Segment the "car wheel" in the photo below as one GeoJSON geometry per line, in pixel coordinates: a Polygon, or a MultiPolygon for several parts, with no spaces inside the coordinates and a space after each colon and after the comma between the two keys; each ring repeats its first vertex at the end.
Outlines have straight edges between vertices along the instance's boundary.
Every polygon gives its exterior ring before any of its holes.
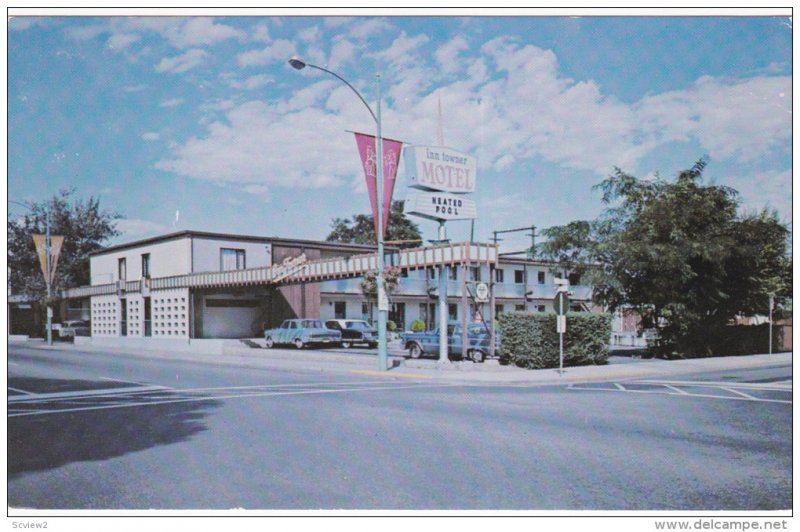
{"type": "Polygon", "coordinates": [[[273,341],[272,337],[267,337],[265,341],[266,348],[270,349],[274,347],[274,339],[273,341]]]}
{"type": "Polygon", "coordinates": [[[303,349],[305,345],[303,341],[300,339],[298,338],[294,340],[294,344],[297,349],[303,349]]]}
{"type": "Polygon", "coordinates": [[[421,348],[418,344],[414,343],[409,347],[408,351],[411,358],[415,359],[419,358],[422,354],[423,353],[421,348]]]}
{"type": "Polygon", "coordinates": [[[470,354],[470,358],[476,363],[482,363],[484,360],[484,353],[480,350],[472,350],[470,354]]]}
{"type": "Polygon", "coordinates": [[[348,349],[352,346],[352,342],[348,341],[342,341],[341,344],[342,347],[346,349],[348,349]]]}

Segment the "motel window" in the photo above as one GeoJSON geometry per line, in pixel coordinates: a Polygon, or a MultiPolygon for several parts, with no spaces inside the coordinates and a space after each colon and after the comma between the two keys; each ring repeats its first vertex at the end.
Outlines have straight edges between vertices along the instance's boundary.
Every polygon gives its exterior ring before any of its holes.
{"type": "Polygon", "coordinates": [[[346,302],[342,301],[335,301],[334,304],[334,309],[335,319],[346,319],[346,302]]]}
{"type": "Polygon", "coordinates": [[[498,283],[503,283],[504,281],[504,270],[500,269],[496,269],[495,272],[495,281],[498,283]]]}
{"type": "Polygon", "coordinates": [[[538,274],[538,284],[543,285],[545,284],[545,272],[541,271],[539,271],[538,274]]]}
{"type": "Polygon", "coordinates": [[[537,305],[537,311],[540,312],[545,312],[546,310],[546,309],[545,305],[537,305]]]}
{"type": "Polygon", "coordinates": [[[504,305],[496,305],[495,308],[495,316],[498,317],[503,313],[504,309],[504,305]]]}
{"type": "Polygon", "coordinates": [[[245,250],[239,249],[230,249],[222,248],[220,251],[220,271],[238,270],[245,269],[245,250]]]}
{"type": "Polygon", "coordinates": [[[481,281],[481,276],[480,267],[472,267],[470,268],[471,280],[476,281],[478,282],[481,281]]]}
{"type": "Polygon", "coordinates": [[[518,284],[524,284],[525,282],[525,271],[523,270],[515,270],[515,283],[518,284]]]}
{"type": "Polygon", "coordinates": [[[124,280],[127,278],[126,273],[126,260],[125,258],[121,258],[119,259],[118,260],[118,276],[119,280],[124,280]]]}
{"type": "Polygon", "coordinates": [[[458,305],[456,304],[449,304],[448,307],[449,320],[457,320],[458,318],[458,305]]]}
{"type": "Polygon", "coordinates": [[[525,311],[525,305],[523,304],[517,304],[519,305],[515,305],[515,310],[518,311],[525,311]]]}
{"type": "Polygon", "coordinates": [[[449,279],[452,280],[457,280],[458,278],[458,268],[454,267],[450,267],[449,270],[449,279]]]}
{"type": "Polygon", "coordinates": [[[581,280],[581,276],[578,274],[572,273],[568,275],[569,284],[572,285],[579,285],[581,280]]]}
{"type": "Polygon", "coordinates": [[[141,255],[142,261],[142,278],[150,278],[150,253],[141,255]]]}

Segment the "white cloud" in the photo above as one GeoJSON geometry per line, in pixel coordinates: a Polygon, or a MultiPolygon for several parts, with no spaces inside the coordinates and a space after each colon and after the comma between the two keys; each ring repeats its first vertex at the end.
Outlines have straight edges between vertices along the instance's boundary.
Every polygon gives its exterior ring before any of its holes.
{"type": "Polygon", "coordinates": [[[357,168],[357,162],[338,155],[346,150],[355,151],[355,143],[350,144],[341,133],[343,125],[340,120],[318,108],[310,108],[297,112],[279,113],[276,106],[254,101],[233,108],[227,113],[225,122],[218,121],[209,125],[205,138],[193,138],[174,149],[172,159],[158,161],[156,168],[204,180],[221,183],[232,183],[244,186],[257,184],[267,187],[308,188],[323,188],[341,185],[343,176],[352,174],[357,168]]]}
{"type": "Polygon", "coordinates": [[[266,24],[259,24],[254,28],[251,40],[259,42],[270,42],[269,30],[266,24]]]}
{"type": "MultiPolygon", "coordinates": [[[[361,41],[363,41],[374,35],[391,30],[392,27],[386,19],[380,18],[358,18],[354,24],[348,28],[347,34],[352,38],[361,41]]],[[[350,21],[344,18],[343,22],[348,22],[350,21]]]]}
{"type": "Polygon", "coordinates": [[[227,25],[215,23],[212,18],[198,17],[188,19],[182,24],[168,30],[164,32],[167,39],[175,46],[179,48],[187,48],[206,45],[210,45],[233,38],[243,40],[247,35],[242,31],[227,25]]]}
{"type": "Polygon", "coordinates": [[[453,72],[459,69],[460,58],[458,56],[461,52],[470,48],[467,42],[462,36],[457,36],[437,49],[434,56],[441,69],[446,73],[453,72]]]}
{"type": "Polygon", "coordinates": [[[140,35],[129,33],[115,33],[107,40],[107,47],[115,51],[122,51],[126,49],[136,42],[140,40],[140,35]]]}
{"type": "Polygon", "coordinates": [[[173,98],[160,102],[159,106],[163,108],[168,108],[175,107],[180,105],[185,101],[181,98],[173,98]]]}
{"type": "MultiPolygon", "coordinates": [[[[481,169],[510,170],[521,161],[540,159],[568,169],[586,170],[605,176],[615,165],[636,172],[638,163],[659,149],[674,143],[696,143],[714,158],[752,161],[763,155],[789,149],[791,137],[791,77],[758,77],[742,80],[703,78],[684,90],[649,95],[634,103],[621,102],[605,92],[594,80],[574,80],[562,75],[555,53],[503,37],[488,42],[471,54],[465,40],[456,38],[431,53],[426,36],[401,34],[386,48],[374,54],[381,62],[393,64],[391,80],[384,84],[383,123],[385,135],[418,145],[435,142],[439,101],[441,96],[446,145],[476,155],[481,169]]],[[[325,187],[346,184],[358,187],[361,171],[353,140],[343,130],[374,131],[374,122],[348,88],[330,76],[308,74],[311,83],[284,99],[235,105],[226,110],[225,120],[208,124],[205,133],[175,148],[170,158],[159,161],[158,168],[205,180],[267,187],[325,187]]],[[[246,52],[237,58],[240,66],[261,65],[273,60],[283,62],[295,52],[292,43],[276,41],[265,49],[246,52]]],[[[352,50],[346,38],[329,41],[330,61],[347,62],[352,50]]],[[[310,52],[326,53],[322,48],[310,52]]]]}
{"type": "Polygon", "coordinates": [[[357,48],[353,43],[345,39],[340,39],[333,43],[328,63],[328,67],[335,70],[345,64],[351,62],[355,55],[357,48]]]}
{"type": "Polygon", "coordinates": [[[262,66],[276,62],[284,62],[297,53],[294,44],[290,41],[283,39],[275,41],[265,48],[258,50],[252,50],[242,53],[237,56],[237,64],[242,67],[257,66],[262,66]]]}
{"type": "Polygon", "coordinates": [[[242,81],[232,80],[228,84],[233,88],[238,89],[253,90],[274,82],[274,79],[270,76],[263,74],[252,76],[242,81]]]}
{"type": "Polygon", "coordinates": [[[244,185],[246,186],[241,187],[241,190],[248,194],[258,196],[260,200],[266,201],[270,201],[271,195],[269,187],[265,185],[256,184],[244,185]]]}
{"type": "Polygon", "coordinates": [[[314,42],[319,40],[321,36],[321,29],[317,26],[312,26],[302,30],[298,32],[297,37],[302,41],[309,43],[314,42]]]}
{"type": "Polygon", "coordinates": [[[137,85],[132,85],[126,86],[122,89],[126,92],[131,93],[136,92],[140,92],[146,89],[147,85],[143,84],[139,84],[137,85]]]}
{"type": "Polygon", "coordinates": [[[185,72],[201,64],[208,54],[204,51],[199,49],[192,49],[179,56],[162,59],[160,63],[154,68],[158,72],[164,72],[176,74],[185,72]]]}
{"type": "Polygon", "coordinates": [[[157,132],[147,132],[142,135],[142,139],[146,141],[154,141],[159,139],[161,135],[157,132]]]}

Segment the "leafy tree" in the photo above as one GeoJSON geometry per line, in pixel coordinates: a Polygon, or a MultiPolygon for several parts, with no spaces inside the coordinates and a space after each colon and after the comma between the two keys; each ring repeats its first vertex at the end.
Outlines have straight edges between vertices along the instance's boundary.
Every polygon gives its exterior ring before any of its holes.
{"type": "Polygon", "coordinates": [[[102,210],[99,205],[99,199],[94,197],[84,200],[74,199],[75,189],[64,189],[47,201],[28,204],[29,212],[12,214],[9,208],[7,232],[8,282],[11,293],[29,296],[33,300],[44,302],[46,298],[46,285],[32,237],[33,234],[46,234],[46,212],[50,210],[50,234],[65,236],[56,269],[52,288],[55,300],[59,290],[90,284],[89,254],[102,248],[105,241],[121,233],[115,228],[115,221],[121,217],[119,213],[102,210]]]}
{"type": "MultiPolygon", "coordinates": [[[[332,222],[332,231],[325,240],[329,241],[364,244],[377,244],[374,219],[372,215],[358,214],[350,218],[335,218],[332,222]]],[[[386,241],[420,240],[419,244],[412,242],[398,245],[400,247],[416,247],[420,245],[422,237],[417,224],[408,219],[403,212],[403,201],[394,201],[391,206],[385,238],[386,241]]]]}
{"type": "Polygon", "coordinates": [[[575,222],[543,231],[549,240],[541,246],[542,256],[558,262],[561,267],[585,271],[594,287],[594,300],[613,311],[622,307],[638,309],[645,328],[656,327],[660,332],[659,355],[712,355],[726,327],[736,315],[766,312],[770,292],[780,300],[791,296],[791,262],[787,253],[787,228],[779,222],[776,213],[762,212],[756,215],[738,215],[738,193],[730,187],[702,185],[702,173],[707,163],[702,159],[671,182],[657,176],[650,180],[637,179],[619,169],[597,186],[603,193],[603,201],[608,207],[597,220],[575,222]]]}

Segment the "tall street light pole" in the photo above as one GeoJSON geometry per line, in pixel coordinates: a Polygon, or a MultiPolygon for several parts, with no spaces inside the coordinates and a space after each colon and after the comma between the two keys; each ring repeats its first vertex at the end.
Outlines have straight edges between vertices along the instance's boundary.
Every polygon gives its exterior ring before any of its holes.
{"type": "Polygon", "coordinates": [[[385,290],[384,275],[383,194],[383,160],[381,118],[381,92],[380,75],[376,74],[377,94],[377,115],[359,92],[346,80],[338,74],[322,67],[305,62],[299,58],[294,57],[289,60],[289,65],[298,70],[308,67],[325,72],[337,78],[349,87],[358,97],[370,113],[376,124],[377,131],[376,140],[376,151],[377,159],[376,163],[377,221],[378,273],[376,280],[378,303],[378,370],[383,371],[387,370],[388,353],[387,344],[388,301],[385,290]]]}

